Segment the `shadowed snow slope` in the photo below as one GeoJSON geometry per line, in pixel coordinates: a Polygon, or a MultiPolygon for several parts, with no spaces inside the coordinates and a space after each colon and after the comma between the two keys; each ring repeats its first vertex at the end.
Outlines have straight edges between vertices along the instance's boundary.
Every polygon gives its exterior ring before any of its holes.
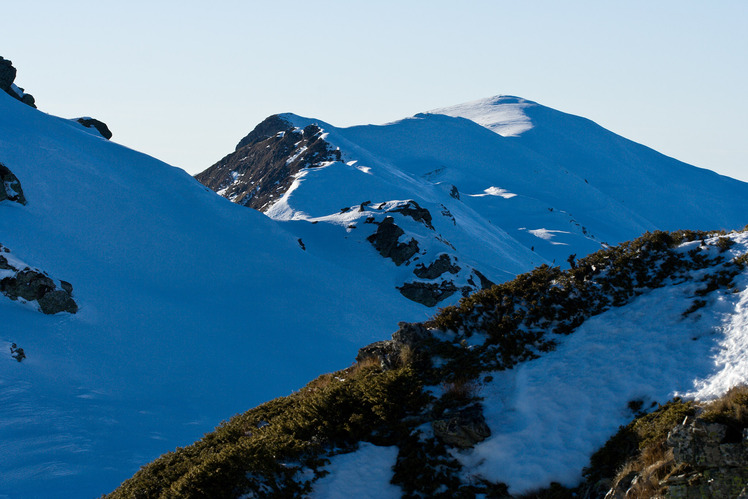
{"type": "Polygon", "coordinates": [[[77,124],[44,114],[2,94],[0,98],[0,161],[18,177],[28,201],[26,206],[7,201],[0,203],[0,242],[22,261],[73,284],[78,314],[43,315],[32,306],[1,296],[0,381],[0,497],[93,497],[112,489],[144,463],[169,450],[193,441],[230,415],[296,388],[319,372],[347,366],[360,345],[383,337],[396,328],[396,320],[425,318],[416,303],[396,303],[397,290],[373,293],[365,277],[350,279],[345,271],[301,250],[296,239],[266,216],[230,203],[197,183],[185,172],[81,130],[77,124]],[[27,359],[18,363],[10,357],[11,342],[24,349],[27,359]]]}

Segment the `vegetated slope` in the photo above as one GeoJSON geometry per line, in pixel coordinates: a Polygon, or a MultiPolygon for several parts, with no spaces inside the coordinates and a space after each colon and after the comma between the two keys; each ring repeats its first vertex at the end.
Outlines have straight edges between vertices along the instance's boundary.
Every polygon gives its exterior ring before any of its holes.
{"type": "Polygon", "coordinates": [[[195,178],[231,201],[263,211],[301,238],[307,250],[352,271],[380,279],[387,288],[397,287],[405,297],[429,307],[444,306],[492,282],[502,282],[541,264],[563,264],[571,254],[583,255],[638,236],[648,230],[740,228],[748,222],[744,208],[748,184],[679,162],[603,129],[587,119],[562,113],[517,97],[500,96],[434,111],[380,126],[335,127],[321,121],[288,114],[270,116],[238,144],[236,150],[195,178]],[[386,244],[380,244],[382,230],[387,231],[386,244]],[[386,249],[398,245],[396,257],[386,249]]]}
{"type": "MultiPolygon", "coordinates": [[[[568,270],[545,266],[464,299],[422,324],[402,324],[392,338],[362,348],[353,367],[319,377],[291,396],[278,398],[231,419],[193,445],[162,456],[127,481],[109,497],[473,497],[480,493],[488,497],[572,497],[572,493],[601,498],[613,485],[625,493],[634,476],[668,476],[662,487],[681,491],[722,491],[724,497],[738,497],[748,460],[748,443],[709,442],[711,452],[727,444],[739,461],[720,471],[723,482],[709,482],[709,467],[681,464],[694,452],[674,450],[675,459],[665,459],[657,474],[630,463],[633,475],[614,477],[622,464],[662,440],[689,410],[661,408],[649,416],[644,416],[676,395],[710,401],[748,380],[748,231],[726,234],[684,231],[647,233],[640,238],[574,261],[568,270]],[[622,430],[607,444],[618,428],[638,416],[638,420],[622,430]]],[[[748,409],[748,400],[732,398],[704,414],[706,421],[723,423],[730,435],[741,435],[748,423],[740,411],[748,409]]],[[[686,435],[667,442],[678,449],[704,449],[686,435]]],[[[688,420],[680,434],[690,433],[688,420]]]]}
{"type": "Polygon", "coordinates": [[[361,275],[352,275],[302,249],[297,238],[260,213],[234,205],[214,194],[181,170],[101,138],[98,132],[77,122],[43,114],[0,91],[0,175],[3,181],[0,199],[0,313],[3,325],[0,343],[0,497],[93,497],[113,488],[146,462],[169,450],[195,440],[225,417],[289,391],[320,371],[345,367],[361,344],[384,336],[399,319],[419,320],[424,317],[417,303],[394,304],[398,290],[382,289],[361,275]]]}

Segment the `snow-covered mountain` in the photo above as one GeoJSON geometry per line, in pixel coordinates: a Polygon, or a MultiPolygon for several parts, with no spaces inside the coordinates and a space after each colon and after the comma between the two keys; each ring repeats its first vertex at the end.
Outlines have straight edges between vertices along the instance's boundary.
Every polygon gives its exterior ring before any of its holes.
{"type": "Polygon", "coordinates": [[[575,140],[595,125],[536,107],[570,130],[535,121],[531,104],[514,99],[517,115],[488,120],[501,130],[532,125],[515,137],[504,137],[468,119],[428,113],[385,126],[342,129],[293,115],[281,115],[249,135],[230,162],[242,163],[244,155],[266,156],[253,186],[235,184],[243,172],[232,166],[220,182],[225,195],[247,203],[254,198],[271,218],[221,198],[181,170],[104,139],[108,132],[98,120],[57,118],[32,108],[21,89],[0,93],[0,316],[3,320],[0,347],[7,354],[0,368],[0,497],[92,497],[110,490],[152,458],[195,440],[226,417],[297,388],[317,374],[349,365],[361,345],[386,337],[400,321],[425,321],[437,307],[454,302],[464,293],[506,280],[541,263],[563,263],[571,252],[581,254],[655,228],[730,228],[744,225],[742,207],[748,191],[745,184],[684,165],[601,130],[590,148],[560,139],[568,132],[575,140]],[[622,171],[639,166],[637,180],[610,171],[609,164],[622,171]],[[547,126],[560,151],[537,137],[547,126]],[[667,189],[650,190],[667,179],[667,189]],[[607,146],[620,148],[606,156],[607,146]]]}
{"type": "Polygon", "coordinates": [[[399,320],[423,320],[422,305],[398,302],[398,290],[383,291],[381,286],[302,249],[297,237],[264,215],[225,201],[181,170],[111,142],[76,121],[49,116],[0,91],[0,174],[3,182],[0,199],[0,262],[2,331],[0,335],[0,473],[0,497],[94,497],[112,489],[144,463],[169,450],[190,443],[230,415],[294,389],[318,372],[347,366],[360,345],[390,334],[399,320]],[[65,299],[70,288],[77,313],[43,314],[39,309],[51,298],[65,299]],[[26,356],[18,363],[19,348],[26,356]]]}
{"type": "Polygon", "coordinates": [[[301,239],[308,251],[348,269],[351,273],[383,280],[383,289],[397,287],[405,297],[431,307],[455,303],[459,297],[494,282],[501,282],[544,263],[565,265],[570,254],[582,255],[636,237],[648,230],[739,228],[748,223],[744,207],[748,194],[748,184],[679,162],[607,131],[589,120],[559,112],[517,97],[499,96],[430,112],[385,125],[339,128],[318,120],[287,114],[271,116],[240,141],[236,150],[195,178],[233,202],[263,211],[301,239]]]}

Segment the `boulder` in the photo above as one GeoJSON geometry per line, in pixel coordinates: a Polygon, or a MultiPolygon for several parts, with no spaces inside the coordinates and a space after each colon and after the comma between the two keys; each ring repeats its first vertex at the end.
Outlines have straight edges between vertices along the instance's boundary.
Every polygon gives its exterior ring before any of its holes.
{"type": "Polygon", "coordinates": [[[41,310],[44,314],[55,314],[61,312],[68,312],[72,314],[76,313],[78,309],[76,302],[72,298],[70,294],[66,291],[61,289],[57,289],[45,293],[42,297],[37,300],[41,310]]]}
{"type": "Polygon", "coordinates": [[[13,85],[18,71],[13,66],[11,61],[0,57],[0,89],[12,97],[32,107],[36,107],[34,98],[29,94],[25,94],[23,90],[13,85]]]}
{"type": "Polygon", "coordinates": [[[26,199],[18,179],[6,166],[0,163],[0,201],[7,200],[17,202],[24,205],[26,204],[26,199]]]}
{"type": "Polygon", "coordinates": [[[456,292],[459,288],[451,281],[444,281],[440,283],[426,283],[416,282],[405,283],[401,286],[397,288],[403,296],[411,300],[429,307],[433,307],[441,301],[447,298],[456,292]]]}
{"type": "Polygon", "coordinates": [[[415,200],[409,200],[406,205],[389,210],[391,212],[397,212],[410,217],[414,220],[423,224],[430,229],[434,230],[432,223],[432,216],[428,209],[421,207],[415,200]]]}
{"type": "Polygon", "coordinates": [[[55,285],[52,279],[41,273],[27,268],[19,272],[12,277],[7,277],[0,280],[0,291],[13,300],[20,298],[29,301],[37,300],[46,294],[46,293],[55,289],[55,285]]]}
{"type": "Polygon", "coordinates": [[[377,231],[367,238],[367,239],[383,257],[392,259],[394,263],[398,266],[405,262],[418,252],[419,248],[416,240],[412,239],[407,243],[400,243],[399,238],[405,233],[402,229],[394,223],[393,217],[387,216],[378,226],[377,231]]]}
{"type": "Polygon", "coordinates": [[[447,418],[437,420],[432,422],[432,426],[435,436],[442,442],[447,445],[463,449],[469,448],[491,436],[491,431],[487,424],[480,405],[475,404],[459,410],[453,415],[447,418]]]}
{"type": "Polygon", "coordinates": [[[15,80],[17,72],[16,68],[13,67],[11,61],[0,57],[0,88],[7,93],[11,94],[11,86],[15,80]]]}
{"type": "Polygon", "coordinates": [[[87,128],[93,128],[97,130],[101,136],[108,140],[112,138],[113,134],[105,123],[99,120],[93,118],[87,117],[76,118],[75,122],[76,121],[87,128]]]}
{"type": "Polygon", "coordinates": [[[418,277],[424,279],[435,279],[446,272],[456,274],[461,270],[460,267],[451,263],[450,255],[442,254],[438,258],[427,267],[421,263],[417,265],[413,272],[418,277]]]}

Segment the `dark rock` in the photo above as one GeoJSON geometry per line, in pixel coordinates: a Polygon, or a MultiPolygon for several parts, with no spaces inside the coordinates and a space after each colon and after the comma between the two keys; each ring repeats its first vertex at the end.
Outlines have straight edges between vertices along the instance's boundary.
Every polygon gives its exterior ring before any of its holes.
{"type": "Polygon", "coordinates": [[[456,186],[452,185],[451,191],[450,192],[450,196],[454,198],[455,199],[460,200],[460,194],[456,186]]]}
{"type": "Polygon", "coordinates": [[[298,131],[288,122],[276,115],[268,118],[258,125],[252,132],[239,142],[236,151],[228,155],[211,167],[194,177],[207,187],[233,202],[262,211],[266,209],[275,201],[281,198],[291,185],[297,172],[305,168],[312,168],[324,162],[341,160],[341,153],[321,138],[321,129],[316,125],[309,125],[302,131],[298,131]]]}
{"type": "Polygon", "coordinates": [[[12,65],[12,61],[0,57],[0,89],[2,90],[12,97],[32,107],[36,107],[34,98],[29,94],[25,94],[22,88],[20,94],[14,90],[12,86],[17,74],[17,70],[12,65]]]}
{"type": "Polygon", "coordinates": [[[432,423],[434,434],[444,444],[463,449],[469,448],[491,436],[491,431],[487,424],[480,405],[475,404],[460,410],[454,415],[448,418],[437,420],[432,423]]]}
{"type": "Polygon", "coordinates": [[[62,280],[60,281],[61,285],[61,288],[69,294],[72,295],[73,291],[73,287],[71,283],[70,283],[66,281],[62,280]]]}
{"type": "Polygon", "coordinates": [[[78,306],[67,291],[59,289],[58,290],[48,291],[42,297],[37,300],[39,304],[41,311],[46,314],[55,314],[61,312],[68,312],[72,314],[76,313],[78,310],[78,306]]]}
{"type": "Polygon", "coordinates": [[[376,358],[383,369],[394,369],[400,365],[401,352],[404,346],[403,344],[393,340],[385,340],[376,342],[359,349],[356,359],[357,362],[361,362],[369,358],[376,358]]]}
{"type": "Polygon", "coordinates": [[[36,108],[35,99],[31,94],[25,93],[24,93],[21,98],[20,100],[25,104],[31,107],[36,108]]]}
{"type": "Polygon", "coordinates": [[[403,296],[411,300],[422,304],[428,307],[432,307],[443,300],[455,293],[459,289],[450,281],[444,281],[440,284],[434,283],[427,283],[417,282],[405,283],[401,286],[397,288],[403,296]]]}
{"type": "Polygon", "coordinates": [[[429,332],[423,324],[418,323],[398,322],[399,329],[392,336],[393,340],[400,343],[411,346],[416,346],[431,336],[429,332]]]}
{"type": "Polygon", "coordinates": [[[237,151],[241,148],[261,142],[281,132],[288,132],[294,129],[293,125],[278,115],[272,115],[259,124],[246,136],[238,143],[235,149],[237,151]]]}
{"type": "Polygon", "coordinates": [[[30,269],[26,269],[19,272],[14,277],[7,277],[0,280],[0,291],[11,299],[16,300],[20,297],[28,301],[38,300],[46,293],[55,289],[54,282],[50,278],[39,272],[30,269]]]}
{"type": "Polygon", "coordinates": [[[487,289],[493,287],[495,284],[476,269],[473,269],[473,273],[479,278],[481,285],[481,289],[487,289]]]}
{"type": "Polygon", "coordinates": [[[112,138],[113,134],[109,129],[106,124],[99,120],[93,118],[87,117],[79,118],[75,121],[88,128],[94,128],[99,132],[101,136],[108,140],[112,138]]]}
{"type": "Polygon", "coordinates": [[[450,255],[442,254],[438,258],[427,267],[422,264],[418,264],[414,270],[414,274],[418,277],[424,279],[435,279],[446,272],[456,274],[461,270],[460,267],[451,263],[450,255]]]}
{"type": "Polygon", "coordinates": [[[431,213],[425,208],[422,208],[415,200],[409,200],[406,205],[395,208],[388,211],[397,212],[410,217],[414,220],[423,224],[430,229],[433,230],[431,213]]]}
{"type": "Polygon", "coordinates": [[[418,252],[418,243],[412,238],[407,244],[398,242],[398,239],[405,233],[402,229],[394,223],[394,219],[388,215],[379,225],[376,232],[367,238],[367,239],[383,257],[392,259],[395,264],[399,266],[418,252]]]}
{"type": "Polygon", "coordinates": [[[412,356],[420,344],[430,336],[429,332],[421,323],[414,323],[400,322],[398,331],[392,334],[392,339],[373,343],[364,347],[359,350],[356,360],[358,362],[371,358],[377,359],[383,369],[391,369],[401,366],[405,351],[410,348],[409,352],[412,356]]]}
{"type": "Polygon", "coordinates": [[[24,205],[26,204],[26,199],[18,179],[6,166],[0,163],[0,201],[7,200],[14,201],[24,205]]]}
{"type": "Polygon", "coordinates": [[[12,343],[10,349],[11,353],[11,357],[18,361],[18,362],[22,362],[26,357],[26,355],[23,348],[18,347],[16,343],[12,343]]]}
{"type": "Polygon", "coordinates": [[[0,282],[0,292],[13,300],[22,299],[28,301],[37,301],[42,312],[46,314],[54,314],[61,312],[77,313],[78,307],[71,295],[73,288],[71,284],[65,281],[61,281],[61,289],[57,289],[53,280],[41,272],[27,268],[19,271],[10,265],[4,257],[0,256],[0,268],[17,271],[14,275],[3,278],[0,282]]]}
{"type": "Polygon", "coordinates": [[[16,270],[14,267],[10,266],[6,258],[0,255],[0,269],[3,270],[16,270]]]}
{"type": "Polygon", "coordinates": [[[17,72],[16,68],[13,67],[11,61],[0,57],[0,89],[10,94],[12,91],[11,86],[15,80],[17,72]]]}

